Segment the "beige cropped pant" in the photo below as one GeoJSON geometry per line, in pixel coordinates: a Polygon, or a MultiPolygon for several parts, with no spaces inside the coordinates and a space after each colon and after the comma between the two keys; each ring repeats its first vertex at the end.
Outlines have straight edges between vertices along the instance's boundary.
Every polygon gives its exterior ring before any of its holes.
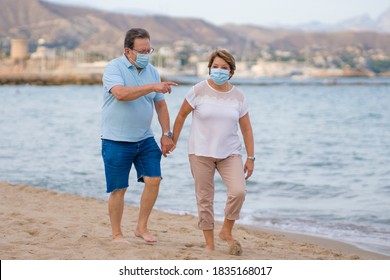
{"type": "Polygon", "coordinates": [[[225,218],[229,220],[235,220],[239,219],[240,213],[246,194],[246,186],[241,155],[232,155],[225,159],[218,159],[190,154],[189,159],[192,174],[195,184],[195,191],[197,203],[199,220],[198,225],[201,230],[210,230],[214,229],[214,195],[215,191],[214,186],[214,178],[215,170],[218,171],[227,189],[227,199],[225,209],[225,218]]]}

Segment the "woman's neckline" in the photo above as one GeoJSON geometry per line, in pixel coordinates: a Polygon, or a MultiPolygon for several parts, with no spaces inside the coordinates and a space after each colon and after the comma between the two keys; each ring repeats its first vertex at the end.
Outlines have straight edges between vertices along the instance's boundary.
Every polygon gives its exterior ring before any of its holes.
{"type": "Polygon", "coordinates": [[[233,90],[234,86],[235,85],[231,85],[231,84],[227,82],[223,85],[228,85],[229,88],[226,90],[220,90],[213,87],[210,82],[211,79],[207,79],[206,82],[209,87],[214,91],[220,94],[225,94],[229,93],[233,90]]]}

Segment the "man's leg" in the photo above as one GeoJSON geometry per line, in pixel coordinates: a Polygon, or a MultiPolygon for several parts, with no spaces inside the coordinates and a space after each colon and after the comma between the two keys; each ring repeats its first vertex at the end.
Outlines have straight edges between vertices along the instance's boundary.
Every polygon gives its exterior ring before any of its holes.
{"type": "Polygon", "coordinates": [[[157,198],[159,192],[159,188],[161,180],[161,177],[143,177],[145,185],[143,193],[141,197],[140,205],[140,209],[138,223],[135,232],[135,236],[143,238],[147,242],[155,242],[158,240],[153,236],[152,236],[148,230],[147,224],[148,220],[157,198]]]}
{"type": "Polygon", "coordinates": [[[106,192],[110,194],[108,202],[108,212],[112,229],[112,241],[118,241],[127,242],[124,238],[121,228],[121,224],[124,208],[124,198],[128,185],[130,171],[133,159],[132,158],[132,150],[134,145],[130,143],[120,142],[102,139],[102,156],[104,163],[106,182],[106,192]]]}
{"type": "Polygon", "coordinates": [[[112,192],[111,192],[108,203],[108,210],[111,223],[112,231],[112,241],[119,242],[127,242],[124,238],[123,234],[121,230],[121,223],[124,207],[124,196],[127,189],[125,188],[126,189],[116,190],[112,192]]]}

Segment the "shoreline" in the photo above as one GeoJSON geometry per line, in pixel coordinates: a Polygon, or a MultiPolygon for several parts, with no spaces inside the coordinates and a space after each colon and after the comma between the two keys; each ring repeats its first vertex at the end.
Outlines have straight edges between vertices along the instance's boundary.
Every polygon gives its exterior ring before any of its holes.
{"type": "MultiPolygon", "coordinates": [[[[0,73],[0,85],[33,85],[42,86],[65,85],[102,85],[102,73],[95,72],[93,73],[84,73],[71,72],[67,73],[53,72],[30,72],[25,72],[21,73],[0,73]]],[[[357,81],[352,81],[346,82],[346,80],[355,78],[378,79],[389,78],[390,76],[377,76],[373,77],[367,76],[351,76],[346,75],[342,76],[323,76],[301,77],[297,76],[275,77],[251,78],[234,78],[233,83],[237,85],[271,86],[287,84],[291,86],[320,85],[318,86],[351,85],[380,85],[385,86],[390,85],[390,81],[372,83],[357,81]],[[338,78],[344,80],[342,83],[338,82],[338,78]],[[268,81],[264,81],[264,79],[268,79],[268,81]]],[[[193,85],[195,81],[199,81],[204,78],[194,76],[178,75],[175,76],[171,75],[167,76],[161,75],[161,80],[165,81],[169,80],[177,83],[181,85],[193,85]]]]}
{"type": "MultiPolygon", "coordinates": [[[[3,200],[0,209],[2,239],[0,243],[0,259],[5,260],[117,260],[121,259],[142,260],[162,259],[171,260],[222,260],[227,259],[236,260],[359,260],[389,260],[390,256],[383,255],[364,250],[343,242],[328,239],[237,224],[234,231],[234,235],[241,243],[243,247],[243,256],[231,256],[226,253],[227,248],[226,244],[216,238],[216,251],[212,254],[204,253],[203,236],[197,225],[197,217],[190,215],[176,215],[154,210],[151,216],[149,225],[151,231],[159,240],[156,244],[152,245],[147,244],[132,234],[138,215],[138,208],[126,205],[122,225],[129,244],[112,243],[110,239],[111,233],[106,201],[93,198],[86,198],[76,195],[55,192],[41,188],[14,184],[0,181],[0,193],[3,200]]],[[[216,235],[222,223],[216,222],[216,235]]]]}

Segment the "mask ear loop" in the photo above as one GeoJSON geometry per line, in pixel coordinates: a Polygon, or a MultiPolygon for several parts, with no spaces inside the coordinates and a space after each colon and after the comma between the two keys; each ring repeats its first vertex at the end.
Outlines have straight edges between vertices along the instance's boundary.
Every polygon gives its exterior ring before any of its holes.
{"type": "Polygon", "coordinates": [[[138,68],[140,68],[133,59],[129,56],[128,59],[131,60],[132,63],[138,68]]]}
{"type": "Polygon", "coordinates": [[[129,57],[129,61],[130,59],[132,63],[133,62],[136,66],[136,62],[132,59],[129,57]]]}

